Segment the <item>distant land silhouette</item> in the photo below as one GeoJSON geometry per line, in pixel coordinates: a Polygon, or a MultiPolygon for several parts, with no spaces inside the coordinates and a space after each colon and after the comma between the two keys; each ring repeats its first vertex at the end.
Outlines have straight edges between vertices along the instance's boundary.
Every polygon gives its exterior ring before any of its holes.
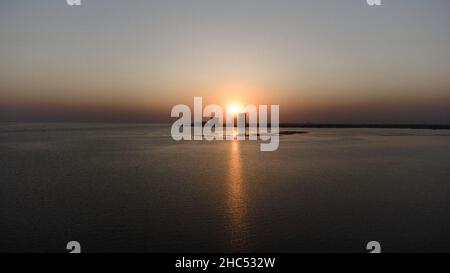
{"type": "MultiPolygon", "coordinates": [[[[362,124],[340,123],[281,123],[279,125],[280,128],[355,128],[364,129],[364,128],[368,129],[372,128],[383,129],[420,129],[443,130],[450,130],[450,124],[368,124],[360,123],[362,124]]],[[[202,122],[202,125],[205,125],[206,122],[202,122]]],[[[226,123],[222,124],[225,128],[226,123]]],[[[269,122],[268,126],[270,127],[271,125],[269,122]]],[[[250,125],[247,122],[246,126],[250,125]]],[[[194,126],[194,123],[191,124],[194,126]]],[[[236,122],[234,125],[236,126],[236,122]]]]}
{"type": "Polygon", "coordinates": [[[443,130],[450,129],[450,124],[338,124],[316,123],[280,123],[280,128],[371,128],[388,129],[392,128],[393,129],[422,129],[443,130]]]}

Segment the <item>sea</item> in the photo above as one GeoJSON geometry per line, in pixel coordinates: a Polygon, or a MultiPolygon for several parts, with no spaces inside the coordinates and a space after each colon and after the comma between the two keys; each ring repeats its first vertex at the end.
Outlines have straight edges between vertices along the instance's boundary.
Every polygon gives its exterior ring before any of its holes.
{"type": "Polygon", "coordinates": [[[260,141],[174,141],[170,134],[170,124],[26,123],[0,123],[0,252],[68,252],[66,246],[69,241],[79,241],[83,252],[154,252],[173,253],[197,252],[278,253],[319,252],[368,252],[366,246],[369,241],[378,241],[384,252],[450,252],[450,130],[289,128],[290,134],[281,134],[279,150],[271,152],[260,152],[260,141]]]}

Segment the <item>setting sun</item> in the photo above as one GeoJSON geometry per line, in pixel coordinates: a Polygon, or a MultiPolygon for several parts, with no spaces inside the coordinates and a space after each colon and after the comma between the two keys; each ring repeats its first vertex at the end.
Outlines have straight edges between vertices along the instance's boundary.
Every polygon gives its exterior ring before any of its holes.
{"type": "Polygon", "coordinates": [[[230,113],[232,115],[236,115],[243,112],[244,108],[244,106],[240,104],[231,104],[227,106],[227,113],[230,113]]]}

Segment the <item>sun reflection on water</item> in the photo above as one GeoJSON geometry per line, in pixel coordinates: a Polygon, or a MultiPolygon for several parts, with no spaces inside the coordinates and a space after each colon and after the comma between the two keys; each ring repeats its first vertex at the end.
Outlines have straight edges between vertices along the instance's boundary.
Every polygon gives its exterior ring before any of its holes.
{"type": "Polygon", "coordinates": [[[247,248],[247,226],[246,219],[247,207],[245,195],[245,186],[242,171],[242,162],[239,143],[240,142],[234,141],[230,143],[231,146],[229,160],[229,177],[228,181],[229,185],[228,196],[228,205],[230,224],[231,238],[230,236],[232,251],[234,252],[245,251],[247,248]]]}

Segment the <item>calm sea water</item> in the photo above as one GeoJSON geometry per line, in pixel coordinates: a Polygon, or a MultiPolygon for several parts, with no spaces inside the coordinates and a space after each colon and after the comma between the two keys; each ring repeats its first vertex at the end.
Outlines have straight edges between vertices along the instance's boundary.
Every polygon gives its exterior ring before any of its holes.
{"type": "Polygon", "coordinates": [[[380,241],[385,252],[450,251],[450,131],[379,129],[305,129],[309,134],[282,136],[279,151],[262,153],[257,142],[174,142],[170,136],[170,125],[47,124],[0,124],[0,252],[64,252],[67,241],[78,240],[85,252],[308,252],[350,251],[365,252],[366,243],[373,240],[380,241]]]}

